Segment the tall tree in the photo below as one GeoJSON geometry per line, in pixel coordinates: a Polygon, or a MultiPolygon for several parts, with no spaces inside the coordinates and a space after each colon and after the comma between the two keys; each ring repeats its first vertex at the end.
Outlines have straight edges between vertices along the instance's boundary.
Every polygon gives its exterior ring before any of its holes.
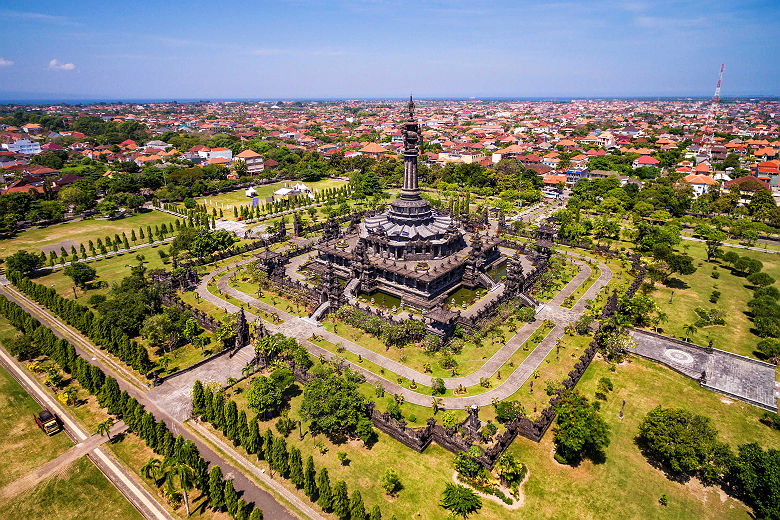
{"type": "Polygon", "coordinates": [[[312,500],[315,496],[317,491],[316,484],[316,472],[313,458],[310,454],[307,458],[304,473],[304,482],[303,486],[305,494],[312,500]]]}
{"type": "Polygon", "coordinates": [[[349,497],[346,484],[344,480],[338,480],[334,486],[333,490],[332,507],[335,515],[342,520],[349,519],[350,515],[349,501],[349,497]]]}
{"type": "Polygon", "coordinates": [[[236,402],[229,398],[225,407],[225,433],[228,439],[232,440],[236,445],[238,440],[238,412],[236,402]]]}
{"type": "Polygon", "coordinates": [[[215,465],[211,470],[209,478],[209,498],[212,509],[217,510],[221,510],[225,505],[225,498],[224,494],[225,486],[222,475],[221,468],[215,465]]]}
{"type": "Polygon", "coordinates": [[[363,501],[362,496],[359,490],[353,490],[350,500],[350,520],[366,520],[366,514],[365,507],[363,501]]]}
{"type": "Polygon", "coordinates": [[[281,436],[274,439],[271,452],[272,458],[272,464],[275,470],[281,475],[287,477],[289,470],[288,451],[287,449],[286,440],[281,436]]]}
{"type": "Polygon", "coordinates": [[[451,511],[453,515],[458,515],[465,519],[471,514],[480,510],[482,506],[480,498],[469,488],[451,483],[447,483],[443,492],[441,502],[442,507],[451,511]]]}
{"type": "Polygon", "coordinates": [[[333,506],[331,485],[327,468],[323,468],[319,473],[318,482],[318,497],[317,504],[326,512],[330,510],[333,506]]]}
{"type": "Polygon", "coordinates": [[[780,518],[780,450],[774,449],[763,450],[756,442],[739,446],[737,455],[726,478],[727,481],[741,498],[753,508],[757,517],[775,519],[780,518]]]}
{"type": "Polygon", "coordinates": [[[235,490],[232,479],[225,480],[224,495],[225,503],[227,511],[230,516],[235,517],[237,509],[238,503],[238,496],[235,490]]]}
{"type": "Polygon", "coordinates": [[[301,488],[304,483],[304,476],[301,453],[299,449],[293,446],[289,450],[289,466],[290,480],[297,488],[301,488]]]}
{"type": "Polygon", "coordinates": [[[204,389],[202,383],[198,380],[196,380],[193,386],[192,392],[193,408],[193,415],[196,417],[200,417],[204,415],[206,408],[205,404],[205,400],[204,389]]]}
{"type": "Polygon", "coordinates": [[[256,454],[260,459],[262,440],[259,433],[258,421],[253,418],[250,422],[248,427],[249,429],[249,433],[246,440],[243,444],[246,451],[250,454],[256,454]]]}
{"type": "Polygon", "coordinates": [[[555,435],[556,453],[567,462],[576,463],[582,456],[587,456],[595,460],[601,460],[604,456],[604,449],[610,444],[609,433],[609,426],[588,401],[575,390],[567,390],[560,394],[556,409],[557,414],[556,419],[555,435]]]}

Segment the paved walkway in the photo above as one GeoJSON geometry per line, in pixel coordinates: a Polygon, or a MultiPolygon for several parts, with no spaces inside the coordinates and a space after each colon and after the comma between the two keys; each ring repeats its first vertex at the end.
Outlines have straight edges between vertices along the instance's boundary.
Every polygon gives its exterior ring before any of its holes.
{"type": "MultiPolygon", "coordinates": [[[[759,252],[773,254],[780,254],[780,251],[770,249],[731,243],[723,242],[720,247],[729,247],[733,248],[749,250],[759,252]]],[[[703,239],[682,235],[681,238],[685,240],[697,242],[707,242],[703,239]]]]}
{"type": "MultiPolygon", "coordinates": [[[[265,517],[282,520],[297,520],[297,516],[275,498],[272,494],[261,487],[234,466],[233,462],[221,455],[184,425],[183,421],[177,418],[180,412],[174,409],[176,416],[168,411],[165,402],[158,403],[149,398],[146,387],[138,388],[113,365],[99,349],[54,315],[11,287],[0,285],[0,293],[18,304],[52,330],[56,336],[66,339],[72,343],[81,357],[117,379],[120,389],[126,391],[155,416],[156,420],[164,420],[174,436],[180,434],[194,442],[200,454],[210,465],[215,464],[221,466],[224,474],[232,474],[235,489],[247,502],[263,509],[265,517]]],[[[96,464],[117,465],[100,449],[95,450],[95,458],[91,457],[96,464]]],[[[49,398],[46,407],[53,411],[58,409],[53,399],[49,398]]],[[[73,420],[67,420],[62,415],[67,429],[71,427],[79,428],[73,420]]],[[[85,433],[76,439],[79,443],[88,437],[85,433]]],[[[120,478],[128,479],[134,478],[129,472],[120,478]]],[[[161,520],[171,516],[152,517],[161,520]]]]}
{"type": "Polygon", "coordinates": [[[710,349],[691,343],[641,330],[633,330],[631,333],[637,345],[632,352],[637,355],[663,364],[684,375],[699,381],[704,373],[706,377],[701,386],[777,413],[777,405],[775,393],[775,366],[771,364],[717,349],[710,349]]]}
{"type": "MultiPolygon", "coordinates": [[[[524,361],[507,377],[501,385],[486,392],[472,396],[442,398],[444,408],[460,408],[474,404],[481,406],[490,404],[493,399],[503,399],[512,395],[520,388],[552,350],[558,340],[563,336],[565,327],[575,321],[584,313],[586,301],[594,298],[612,278],[612,272],[603,262],[599,262],[600,276],[570,310],[559,305],[589,278],[592,268],[581,260],[582,255],[566,252],[581,268],[580,272],[549,302],[539,307],[536,320],[523,326],[516,334],[476,371],[464,376],[444,379],[446,388],[471,387],[479,385],[480,379],[491,377],[517,352],[531,335],[547,320],[553,321],[555,327],[524,361]]],[[[197,288],[198,294],[205,300],[230,312],[237,312],[239,307],[208,291],[208,282],[218,275],[218,288],[225,294],[250,306],[279,316],[283,320],[279,325],[267,324],[266,328],[272,332],[279,332],[289,337],[294,337],[316,357],[323,356],[328,359],[336,356],[325,349],[308,341],[315,334],[334,344],[340,344],[347,350],[405,379],[427,384],[431,377],[325,329],[319,325],[277,309],[249,295],[229,286],[229,278],[235,269],[251,261],[245,259],[228,266],[224,266],[203,278],[197,288]]],[[[426,406],[430,404],[431,396],[405,388],[390,380],[372,373],[360,365],[349,363],[357,370],[363,373],[370,382],[381,382],[387,392],[403,394],[407,401],[426,406]]],[[[247,312],[248,319],[256,319],[256,315],[247,312]]]]}
{"type": "Polygon", "coordinates": [[[180,421],[185,421],[191,417],[192,404],[191,391],[196,380],[206,383],[214,382],[224,385],[229,378],[241,379],[244,375],[243,370],[255,358],[255,352],[253,346],[247,345],[231,357],[226,353],[191,370],[187,370],[165,381],[160,385],[149,390],[147,394],[148,398],[180,421]]]}
{"type": "MultiPolygon", "coordinates": [[[[10,483],[0,490],[0,496],[9,498],[29,489],[33,487],[42,481],[60,472],[72,463],[87,454],[92,452],[104,443],[109,441],[108,436],[95,434],[84,441],[79,443],[63,454],[10,483]]],[[[111,427],[111,439],[127,430],[126,425],[121,421],[111,427]]]]}
{"type": "MultiPolygon", "coordinates": [[[[133,474],[120,465],[108,452],[99,446],[93,446],[88,456],[95,464],[128,500],[149,520],[172,520],[173,518],[157,500],[149,494],[133,474]]],[[[4,349],[0,348],[0,361],[33,398],[46,408],[57,415],[63,423],[65,431],[78,445],[70,451],[72,457],[76,454],[72,450],[85,443],[89,444],[97,441],[88,441],[90,437],[63,406],[44,390],[40,383],[26,372],[4,349]]],[[[27,481],[19,484],[21,490],[26,488],[27,481]]],[[[30,483],[38,477],[30,476],[30,483]]],[[[49,470],[53,470],[58,466],[54,464],[49,470]]]]}

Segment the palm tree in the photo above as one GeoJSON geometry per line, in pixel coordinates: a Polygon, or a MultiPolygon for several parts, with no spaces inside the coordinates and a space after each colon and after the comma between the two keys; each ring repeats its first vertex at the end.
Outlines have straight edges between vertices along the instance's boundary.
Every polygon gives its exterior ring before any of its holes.
{"type": "Polygon", "coordinates": [[[140,470],[143,477],[157,482],[160,476],[161,469],[162,465],[160,459],[152,457],[148,460],[140,470]]]}
{"type": "Polygon", "coordinates": [[[697,332],[697,327],[693,324],[687,324],[683,326],[683,331],[685,332],[686,336],[686,341],[691,341],[689,340],[690,336],[691,336],[697,332]]]}
{"type": "Polygon", "coordinates": [[[111,440],[110,428],[114,425],[114,420],[111,418],[109,418],[104,421],[98,424],[96,428],[96,434],[101,435],[105,434],[108,438],[109,443],[111,440]]]}
{"type": "Polygon", "coordinates": [[[658,333],[658,328],[659,324],[668,322],[668,316],[665,312],[661,312],[659,311],[653,320],[655,328],[655,332],[658,333]]]}
{"type": "Polygon", "coordinates": [[[194,476],[191,468],[186,464],[173,458],[169,458],[162,466],[162,470],[166,484],[170,487],[168,488],[172,490],[177,482],[182,491],[187,515],[190,516],[190,511],[187,491],[193,488],[194,476]]]}

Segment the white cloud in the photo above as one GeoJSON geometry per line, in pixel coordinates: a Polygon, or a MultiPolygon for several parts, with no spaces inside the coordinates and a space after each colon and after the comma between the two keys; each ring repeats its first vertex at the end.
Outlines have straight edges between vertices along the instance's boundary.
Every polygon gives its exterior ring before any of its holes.
{"type": "Polygon", "coordinates": [[[32,22],[37,22],[50,23],[62,25],[81,25],[76,22],[72,21],[65,17],[61,16],[55,16],[41,13],[31,12],[25,12],[6,10],[0,11],[0,16],[7,18],[15,19],[32,22]]]}
{"type": "Polygon", "coordinates": [[[56,59],[52,59],[49,63],[49,70],[55,70],[70,71],[76,68],[73,63],[61,63],[56,59]]]}
{"type": "Polygon", "coordinates": [[[4,59],[3,57],[0,57],[0,67],[4,67],[13,65],[14,63],[13,61],[4,59]]]}

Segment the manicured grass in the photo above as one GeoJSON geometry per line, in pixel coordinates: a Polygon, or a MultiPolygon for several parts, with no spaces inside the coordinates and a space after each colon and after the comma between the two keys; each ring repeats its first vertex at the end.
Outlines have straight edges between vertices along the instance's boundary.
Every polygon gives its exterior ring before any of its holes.
{"type": "Polygon", "coordinates": [[[114,220],[96,219],[58,224],[39,229],[27,230],[10,239],[0,240],[0,257],[6,257],[21,249],[25,249],[29,252],[40,253],[42,247],[56,245],[57,256],[60,254],[59,247],[64,245],[70,256],[70,245],[75,244],[77,251],[81,242],[87,247],[90,239],[96,243],[97,238],[104,240],[106,235],[113,237],[115,233],[121,237],[124,231],[129,240],[133,229],[136,233],[137,239],[136,244],[144,243],[148,240],[139,238],[139,228],[143,227],[145,235],[147,226],[155,227],[164,223],[169,224],[174,222],[176,217],[157,210],[133,215],[122,219],[114,220]]]}
{"type": "MultiPolygon", "coordinates": [[[[295,446],[301,449],[304,462],[309,455],[313,456],[317,470],[327,467],[332,484],[341,479],[346,481],[349,491],[359,489],[368,509],[379,503],[384,519],[395,515],[399,518],[432,519],[442,518],[444,511],[437,506],[441,491],[452,474],[452,454],[434,443],[420,455],[378,431],[378,441],[368,450],[361,441],[348,441],[342,444],[334,444],[324,434],[313,437],[303,423],[304,440],[298,441],[297,429],[286,438],[288,446],[295,446]],[[404,487],[396,498],[387,497],[379,483],[386,467],[393,467],[398,473],[404,487]],[[336,457],[339,451],[346,452],[349,463],[343,466],[336,457]],[[324,454],[316,447],[321,442],[325,450],[324,454]]],[[[289,417],[297,421],[302,394],[291,398],[289,417]]],[[[361,392],[372,395],[374,400],[383,408],[390,394],[382,398],[376,398],[371,385],[361,385],[361,392]]],[[[275,435],[279,437],[279,433],[274,427],[277,418],[260,422],[260,432],[271,427],[275,435]]],[[[298,494],[303,500],[308,500],[301,490],[296,490],[287,480],[276,478],[276,480],[298,494]]],[[[240,409],[246,409],[245,391],[234,397],[240,409]]],[[[268,469],[267,463],[250,455],[250,459],[260,468],[268,469]]],[[[418,413],[405,404],[401,407],[407,413],[418,413]]],[[[418,421],[424,422],[430,414],[430,408],[424,418],[417,417],[418,421]]],[[[421,413],[425,413],[423,407],[413,407],[421,413]]],[[[219,437],[221,433],[208,426],[219,437]]],[[[495,515],[487,518],[499,518],[495,515]]]]}
{"type": "MultiPolygon", "coordinates": [[[[530,468],[530,478],[524,489],[526,504],[515,510],[508,510],[490,501],[483,501],[483,509],[473,518],[500,519],[571,518],[574,510],[577,518],[601,519],[646,518],[748,518],[745,507],[713,487],[705,488],[694,482],[687,485],[672,482],[645,460],[634,443],[638,425],[645,413],[657,404],[687,407],[710,416],[721,433],[721,438],[732,445],[755,441],[766,447],[778,445],[780,434],[759,423],[762,411],[749,405],[728,400],[665,368],[633,357],[612,373],[607,363],[597,360],[589,368],[577,389],[592,400],[599,377],[610,377],[616,388],[602,404],[602,413],[612,429],[612,443],[608,449],[606,462],[599,465],[586,461],[576,468],[562,466],[553,461],[552,429],[540,444],[518,437],[509,450],[530,468]],[[663,492],[669,496],[670,504],[665,508],[656,502],[663,492]],[[624,397],[627,401],[624,420],[617,418],[624,397]]],[[[380,503],[384,518],[396,514],[398,518],[437,519],[445,515],[438,502],[445,483],[451,480],[453,454],[433,444],[421,455],[380,433],[378,442],[369,450],[358,440],[335,445],[322,435],[312,438],[304,422],[304,439],[300,442],[296,431],[287,436],[287,444],[300,447],[304,458],[312,454],[317,468],[327,467],[332,481],[344,478],[350,490],[359,488],[367,505],[380,503]],[[399,474],[404,487],[397,498],[386,499],[379,483],[385,467],[393,467],[399,474]],[[350,462],[343,467],[336,458],[337,451],[345,451],[350,462]],[[323,455],[316,446],[321,442],[326,450],[323,455]]],[[[402,411],[417,414],[414,425],[421,424],[430,416],[430,408],[403,406],[402,411]]],[[[370,385],[362,385],[360,391],[383,407],[390,395],[378,398],[370,385]]],[[[301,395],[291,398],[289,416],[297,421],[301,395]]],[[[240,409],[246,409],[245,391],[234,396],[240,409]]],[[[259,423],[261,431],[271,427],[276,435],[275,419],[259,423]]],[[[492,407],[484,407],[479,418],[486,420],[493,418],[492,407]]],[[[539,368],[543,378],[557,369],[539,368]]],[[[589,337],[573,338],[575,343],[586,343],[589,337]]],[[[265,461],[257,461],[258,467],[267,468],[265,461]]],[[[238,384],[247,389],[249,381],[238,384]]],[[[292,490],[289,482],[280,480],[292,490]]]]}
{"type": "MultiPolygon", "coordinates": [[[[151,458],[159,458],[162,462],[162,457],[153,452],[136,434],[128,434],[121,437],[117,442],[106,445],[123,464],[138,475],[143,485],[160,503],[177,517],[183,519],[187,518],[185,507],[183,503],[174,511],[152,480],[140,477],[140,468],[151,458]]],[[[226,512],[214,512],[207,504],[206,498],[197,490],[191,489],[189,495],[191,514],[190,519],[203,520],[228,520],[229,517],[226,512]]]]}
{"type": "Polygon", "coordinates": [[[756,441],[764,447],[777,446],[780,442],[780,432],[771,430],[758,421],[763,411],[744,403],[732,401],[719,394],[703,389],[695,382],[651,362],[632,357],[629,362],[617,367],[616,373],[611,372],[607,363],[597,360],[592,363],[577,388],[592,400],[597,382],[600,377],[609,377],[614,384],[614,390],[602,404],[600,412],[612,429],[611,443],[606,453],[606,462],[597,465],[587,460],[575,468],[558,465],[552,458],[553,446],[551,429],[540,444],[518,437],[509,450],[529,466],[530,478],[524,488],[527,503],[515,513],[507,514],[505,518],[542,519],[568,519],[576,512],[576,518],[599,519],[653,518],[711,519],[732,518],[746,519],[750,516],[742,504],[726,495],[717,487],[704,487],[696,482],[684,484],[671,481],[659,470],[650,465],[634,443],[639,424],[646,413],[656,405],[684,407],[711,418],[722,439],[732,445],[756,441]],[[668,494],[669,504],[666,508],[657,503],[661,494],[668,494]],[[624,398],[626,402],[623,420],[617,418],[624,398]]]}
{"type": "Polygon", "coordinates": [[[72,463],[59,474],[40,483],[36,487],[6,501],[0,501],[4,518],[45,518],[51,520],[79,520],[87,518],[115,519],[120,520],[143,519],[142,515],[134,508],[89,459],[85,456],[72,463]]]}
{"type": "MultiPolygon", "coordinates": [[[[425,374],[425,365],[429,363],[431,371],[428,375],[432,377],[453,377],[452,369],[442,367],[440,363],[442,356],[441,352],[432,354],[425,351],[421,346],[411,345],[401,348],[391,346],[388,350],[384,341],[369,334],[340,320],[336,320],[336,328],[335,333],[359,345],[412,368],[425,374]]],[[[490,335],[483,339],[479,347],[470,341],[465,341],[461,352],[452,356],[457,362],[456,375],[466,375],[475,371],[479,368],[525,324],[516,325],[509,323],[503,323],[497,326],[496,336],[490,335]]],[[[332,316],[322,321],[323,326],[330,332],[334,332],[332,316]]]]}
{"type": "MultiPolygon", "coordinates": [[[[691,336],[690,341],[706,346],[711,339],[714,347],[743,355],[754,357],[755,344],[762,339],[751,331],[752,323],[745,313],[748,309],[747,303],[753,296],[753,291],[749,288],[750,284],[745,277],[736,276],[728,266],[717,261],[710,263],[706,262],[705,245],[694,242],[687,242],[689,255],[693,257],[697,270],[691,275],[673,275],[673,279],[681,281],[684,285],[673,283],[671,287],[658,283],[655,290],[651,294],[658,306],[668,317],[668,321],[660,324],[659,332],[685,340],[685,333],[683,327],[687,324],[692,324],[698,319],[694,309],[700,307],[707,310],[715,308],[725,312],[726,326],[711,326],[699,329],[691,336]],[[708,300],[713,290],[717,290],[722,293],[717,304],[713,304],[708,300]],[[718,279],[712,278],[711,274],[715,269],[720,275],[718,279]]],[[[748,256],[760,260],[764,266],[762,270],[776,279],[780,278],[780,259],[778,255],[742,250],[737,250],[741,256],[748,256]]]]}
{"type": "MultiPolygon", "coordinates": [[[[95,396],[91,394],[79,384],[77,380],[70,375],[58,369],[62,379],[61,387],[45,386],[48,393],[56,400],[58,395],[66,389],[70,388],[76,391],[77,396],[75,405],[69,406],[63,405],[85,428],[90,434],[95,432],[98,424],[110,417],[106,411],[98,404],[95,396]]],[[[37,372],[30,373],[43,385],[49,370],[42,370],[37,372]]],[[[43,367],[57,367],[56,363],[47,357],[43,357],[38,360],[43,367]]]]}
{"type": "Polygon", "coordinates": [[[583,283],[579,285],[571,295],[564,300],[561,307],[572,308],[579,300],[598,279],[602,273],[600,269],[593,261],[587,261],[591,271],[587,279],[583,283]]]}
{"type": "MultiPolygon", "coordinates": [[[[131,266],[137,266],[139,262],[136,257],[140,254],[144,256],[144,265],[147,269],[166,268],[170,265],[170,261],[167,257],[164,264],[158,253],[161,248],[167,252],[169,246],[161,245],[141,249],[141,250],[90,262],[88,264],[97,271],[97,280],[106,282],[109,287],[84,290],[76,287],[76,300],[85,305],[89,297],[94,294],[106,294],[112,284],[120,281],[131,274],[131,266]]],[[[33,278],[34,282],[55,288],[61,296],[72,299],[74,285],[72,279],[64,274],[64,269],[59,269],[44,275],[33,278]]]]}
{"type": "Polygon", "coordinates": [[[242,271],[236,272],[235,279],[229,280],[229,286],[255,298],[271,306],[290,314],[302,317],[308,316],[314,310],[305,305],[296,302],[283,293],[272,288],[265,288],[258,294],[258,284],[250,282],[248,278],[242,279],[242,271]]]}
{"type": "Polygon", "coordinates": [[[559,387],[561,382],[567,376],[592,338],[588,336],[574,336],[564,335],[559,341],[560,351],[556,362],[556,350],[552,349],[545,359],[539,366],[531,377],[511,396],[506,400],[515,400],[520,402],[523,406],[527,416],[533,420],[540,416],[542,411],[549,403],[550,398],[545,391],[549,380],[559,387]],[[533,393],[530,392],[533,380],[533,393]]]}
{"type": "Polygon", "coordinates": [[[542,286],[539,284],[535,285],[531,293],[539,302],[546,302],[552,299],[556,295],[577,275],[580,270],[580,266],[572,262],[565,256],[559,255],[553,258],[551,262],[563,261],[566,262],[555,270],[551,282],[542,286]]]}
{"type": "MultiPolygon", "coordinates": [[[[203,197],[196,199],[198,204],[202,204],[207,203],[207,210],[210,216],[212,213],[212,209],[217,208],[217,214],[220,208],[223,212],[223,219],[230,220],[234,220],[233,211],[232,206],[250,206],[252,198],[246,196],[244,189],[228,192],[217,195],[203,197]],[[223,203],[225,207],[222,208],[223,203]]],[[[291,186],[298,181],[284,181],[276,183],[256,186],[254,188],[258,195],[260,202],[264,204],[266,198],[272,196],[275,191],[286,186],[291,186]]],[[[304,184],[315,191],[331,188],[337,188],[347,185],[342,181],[334,179],[322,179],[324,180],[304,184]]],[[[181,209],[184,209],[182,204],[181,209]]]]}
{"type": "MultiPolygon", "coordinates": [[[[34,469],[64,453],[73,445],[67,434],[62,431],[50,437],[41,431],[32,416],[42,409],[4,367],[0,367],[0,433],[0,451],[3,455],[0,459],[0,488],[29,473],[34,469]]],[[[0,323],[0,329],[4,331],[11,329],[10,324],[3,319],[0,323]]],[[[14,518],[2,514],[6,518],[14,518]]]]}

